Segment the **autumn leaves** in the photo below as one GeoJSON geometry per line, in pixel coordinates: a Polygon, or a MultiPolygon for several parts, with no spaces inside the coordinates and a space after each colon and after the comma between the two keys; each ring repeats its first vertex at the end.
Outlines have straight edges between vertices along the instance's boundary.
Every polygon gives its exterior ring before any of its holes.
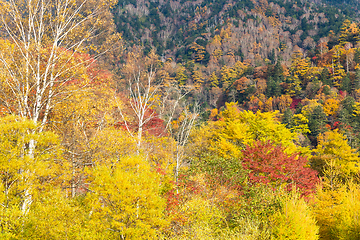
{"type": "MultiPolygon", "coordinates": [[[[328,89],[330,93],[326,95],[323,87],[317,99],[304,99],[302,108],[293,104],[309,82],[318,80],[321,73],[300,51],[296,52],[289,69],[278,63],[253,70],[250,64],[237,61],[231,66],[223,66],[210,74],[210,81],[205,83],[201,72],[193,61],[178,66],[170,59],[161,59],[153,50],[144,55],[143,49],[135,46],[127,49],[120,70],[106,59],[99,59],[96,54],[104,48],[104,43],[116,38],[116,34],[99,40],[96,29],[106,26],[101,24],[105,2],[87,1],[5,1],[2,6],[9,11],[1,13],[4,32],[0,57],[1,108],[0,131],[0,238],[7,239],[270,239],[319,239],[319,232],[323,238],[343,238],[349,230],[356,237],[357,224],[350,220],[357,217],[359,157],[344,134],[336,128],[334,116],[347,107],[353,118],[358,117],[359,105],[337,94],[335,88],[328,89]],[[236,100],[244,94],[255,94],[247,105],[251,111],[241,110],[235,102],[201,115],[197,95],[206,84],[210,84],[212,93],[211,105],[215,106],[223,88],[228,99],[236,100]],[[307,135],[318,145],[310,150],[307,135]],[[254,82],[246,73],[254,73],[254,82]],[[273,74],[266,83],[265,74],[273,74]],[[333,125],[324,127],[327,120],[333,125]],[[190,81],[186,72],[191,73],[190,81]]],[[[348,61],[351,70],[351,52],[342,52],[343,44],[333,50],[334,70],[342,60],[348,61]]],[[[203,42],[194,42],[191,48],[198,63],[206,60],[203,42]]],[[[223,44],[230,34],[229,29],[214,39],[211,63],[220,52],[216,44],[223,44]]],[[[334,71],[330,79],[335,87],[340,81],[334,71]]],[[[355,26],[345,24],[353,34],[355,26]]],[[[327,52],[325,44],[321,50],[327,52]]]]}

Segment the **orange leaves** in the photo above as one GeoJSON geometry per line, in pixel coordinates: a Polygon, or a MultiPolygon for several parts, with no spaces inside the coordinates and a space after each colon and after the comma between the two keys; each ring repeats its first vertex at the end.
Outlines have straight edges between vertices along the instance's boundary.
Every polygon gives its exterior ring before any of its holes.
{"type": "Polygon", "coordinates": [[[243,93],[246,89],[250,82],[249,78],[243,77],[239,79],[234,82],[233,85],[237,91],[240,91],[240,93],[243,93]]]}
{"type": "Polygon", "coordinates": [[[250,170],[249,179],[251,182],[268,184],[275,187],[284,186],[288,191],[292,190],[292,186],[296,186],[302,190],[304,194],[308,194],[314,191],[318,180],[316,171],[306,167],[307,163],[307,159],[304,157],[297,154],[287,155],[284,148],[269,141],[265,142],[257,141],[252,146],[247,146],[245,150],[242,151],[243,157],[243,167],[250,170]]]}
{"type": "Polygon", "coordinates": [[[322,54],[328,51],[328,45],[326,41],[321,41],[318,45],[319,50],[320,48],[320,53],[322,54]]]}

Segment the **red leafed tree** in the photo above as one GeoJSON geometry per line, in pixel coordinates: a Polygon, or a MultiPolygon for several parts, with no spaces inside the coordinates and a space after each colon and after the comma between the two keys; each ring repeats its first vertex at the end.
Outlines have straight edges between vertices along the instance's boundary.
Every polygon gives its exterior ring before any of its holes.
{"type": "MultiPolygon", "coordinates": [[[[165,123],[155,111],[151,109],[147,109],[147,110],[144,114],[144,118],[149,120],[145,123],[143,125],[143,134],[147,134],[155,136],[159,136],[166,135],[165,123]]],[[[139,131],[139,125],[137,121],[136,123],[135,117],[136,117],[134,113],[129,112],[128,114],[132,120],[128,121],[126,126],[124,121],[119,121],[116,125],[116,127],[121,128],[124,130],[127,130],[127,127],[131,132],[135,132],[139,131]]],[[[124,101],[126,107],[130,110],[131,106],[130,107],[130,103],[124,101]]]]}
{"type": "Polygon", "coordinates": [[[284,152],[285,148],[280,145],[275,145],[271,141],[264,142],[258,141],[252,146],[247,146],[246,149],[242,151],[243,155],[243,164],[244,168],[250,170],[249,177],[250,182],[268,184],[274,186],[278,186],[285,185],[286,189],[291,190],[293,186],[295,186],[302,191],[304,195],[308,195],[314,191],[318,181],[317,172],[314,170],[306,167],[307,162],[307,158],[296,154],[289,155],[284,152]]]}

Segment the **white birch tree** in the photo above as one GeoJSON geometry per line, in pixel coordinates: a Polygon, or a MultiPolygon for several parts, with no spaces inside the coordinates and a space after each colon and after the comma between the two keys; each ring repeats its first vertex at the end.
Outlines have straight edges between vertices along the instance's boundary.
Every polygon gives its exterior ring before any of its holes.
{"type": "MultiPolygon", "coordinates": [[[[3,49],[0,53],[0,65],[3,75],[1,79],[1,104],[6,111],[30,119],[39,124],[38,131],[42,132],[48,120],[51,110],[58,102],[63,101],[72,93],[65,88],[72,81],[81,79],[83,73],[95,59],[90,57],[84,57],[87,45],[96,34],[97,18],[103,9],[104,1],[97,2],[86,0],[13,0],[6,1],[2,0],[0,4],[1,12],[0,18],[2,29],[3,49]]],[[[87,85],[84,80],[79,86],[87,85]]]]}
{"type": "MultiPolygon", "coordinates": [[[[96,1],[92,0],[0,0],[1,47],[0,54],[0,103],[2,111],[20,116],[34,121],[38,127],[32,130],[32,134],[43,132],[48,122],[51,111],[57,104],[64,101],[75,91],[80,91],[89,83],[89,78],[82,78],[87,69],[95,59],[85,55],[88,45],[97,34],[101,13],[105,10],[105,6],[114,4],[111,0],[96,1]],[[80,88],[69,90],[68,85],[75,81],[80,88]]],[[[28,186],[24,189],[22,210],[25,215],[32,201],[32,184],[28,181],[28,186]]],[[[28,157],[33,157],[36,146],[36,139],[31,139],[27,148],[28,157]]],[[[34,171],[27,174],[35,174],[34,171]]]]}
{"type": "Polygon", "coordinates": [[[172,128],[170,132],[171,132],[176,141],[176,147],[175,158],[176,162],[175,169],[175,182],[177,182],[180,169],[183,163],[186,156],[185,153],[185,148],[188,142],[188,141],[191,131],[196,123],[196,121],[199,115],[200,111],[200,109],[197,103],[195,103],[195,105],[192,112],[191,112],[187,109],[186,108],[180,117],[179,116],[178,122],[178,126],[176,130],[172,128]]]}
{"type": "Polygon", "coordinates": [[[176,82],[169,82],[157,75],[159,61],[155,53],[151,52],[149,56],[145,57],[140,54],[134,53],[130,53],[128,59],[128,63],[124,70],[127,71],[127,98],[129,99],[130,107],[126,110],[123,104],[118,100],[118,107],[121,118],[124,123],[125,127],[129,134],[137,140],[137,145],[138,151],[141,149],[143,140],[144,131],[149,129],[144,129],[145,125],[155,118],[159,118],[164,120],[164,130],[160,136],[165,134],[169,128],[174,115],[181,104],[182,99],[192,90],[192,87],[182,86],[184,87],[179,87],[176,82]],[[129,115],[135,115],[134,119],[129,119],[129,115]]]}

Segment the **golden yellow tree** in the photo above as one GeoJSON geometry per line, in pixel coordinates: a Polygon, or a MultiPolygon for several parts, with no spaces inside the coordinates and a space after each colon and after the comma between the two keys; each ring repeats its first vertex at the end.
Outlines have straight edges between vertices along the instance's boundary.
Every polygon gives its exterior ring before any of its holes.
{"type": "Polygon", "coordinates": [[[330,179],[325,178],[322,185],[318,188],[313,206],[313,212],[315,213],[317,224],[320,228],[320,233],[321,239],[341,239],[348,240],[359,239],[360,235],[359,229],[360,225],[357,219],[360,213],[360,196],[359,185],[351,181],[345,184],[339,184],[335,187],[329,185],[334,185],[330,179]]]}
{"type": "Polygon", "coordinates": [[[344,68],[341,63],[340,60],[340,59],[342,52],[342,47],[339,45],[337,45],[333,47],[331,51],[332,53],[332,62],[331,66],[332,70],[332,80],[335,86],[340,86],[340,82],[342,79],[346,74],[344,68]]]}
{"type": "Polygon", "coordinates": [[[56,135],[50,132],[32,133],[38,126],[32,121],[11,115],[0,119],[0,174],[1,178],[0,183],[0,224],[2,228],[1,236],[11,236],[22,228],[22,223],[31,213],[31,203],[39,201],[43,193],[49,191],[57,186],[62,186],[66,180],[64,173],[68,169],[68,165],[62,161],[59,141],[56,135]],[[26,147],[33,140],[37,141],[37,147],[30,156],[26,147]]]}
{"type": "Polygon", "coordinates": [[[91,177],[91,182],[89,187],[93,193],[88,196],[87,201],[91,210],[91,224],[101,235],[107,238],[132,239],[149,239],[159,237],[162,229],[168,224],[164,214],[166,203],[160,194],[162,189],[160,174],[156,172],[151,168],[149,163],[142,156],[119,158],[112,164],[105,163],[99,164],[88,172],[91,177]]]}
{"type": "Polygon", "coordinates": [[[291,76],[289,77],[290,85],[288,91],[290,95],[298,95],[301,91],[302,87],[305,83],[304,84],[305,77],[310,67],[310,62],[308,58],[304,58],[302,53],[299,49],[293,53],[292,57],[292,61],[290,69],[291,76]]]}
{"type": "Polygon", "coordinates": [[[271,218],[271,222],[273,227],[272,232],[272,239],[287,240],[293,239],[294,240],[319,240],[319,228],[316,224],[315,214],[311,210],[304,199],[297,192],[293,191],[291,194],[287,195],[281,196],[281,210],[275,213],[271,218]]]}
{"type": "Polygon", "coordinates": [[[210,122],[193,133],[192,140],[195,147],[194,152],[211,152],[225,158],[236,157],[241,157],[241,150],[247,145],[251,145],[257,141],[272,141],[285,147],[287,153],[293,153],[299,150],[294,143],[294,141],[296,134],[292,132],[276,120],[276,112],[266,112],[262,113],[259,111],[255,113],[248,111],[240,112],[237,108],[235,103],[226,103],[226,109],[218,114],[219,121],[210,122]]]}
{"type": "Polygon", "coordinates": [[[343,180],[351,176],[358,174],[360,169],[359,165],[360,159],[356,153],[356,149],[352,149],[349,145],[346,138],[343,134],[339,133],[338,130],[329,131],[319,135],[317,148],[314,150],[313,163],[313,167],[317,169],[325,175],[327,169],[331,168],[337,170],[330,173],[334,173],[334,176],[327,176],[332,179],[337,178],[343,180]]]}

